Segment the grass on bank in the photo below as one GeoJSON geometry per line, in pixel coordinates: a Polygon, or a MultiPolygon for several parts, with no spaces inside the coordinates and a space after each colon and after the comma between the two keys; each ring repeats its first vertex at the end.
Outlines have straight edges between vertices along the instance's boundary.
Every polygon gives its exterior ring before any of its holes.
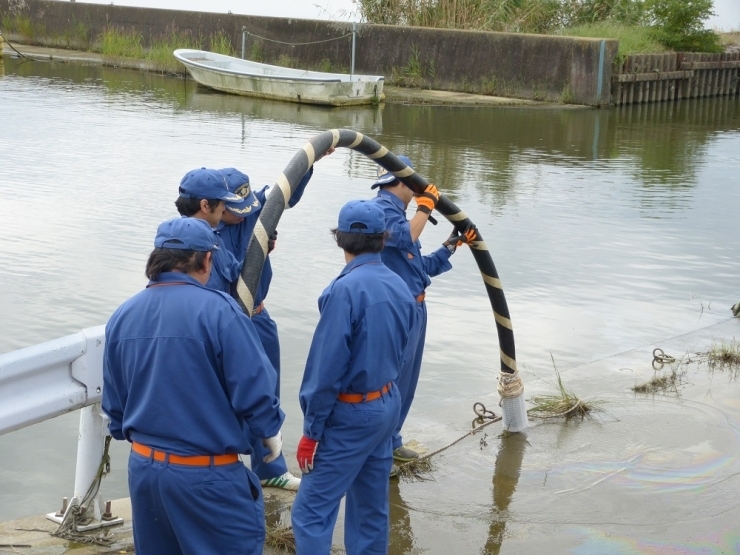
{"type": "Polygon", "coordinates": [[[610,21],[605,21],[575,26],[565,29],[560,32],[563,36],[614,39],[619,41],[618,58],[622,59],[627,56],[635,54],[657,54],[666,52],[667,48],[655,39],[649,28],[632,26],[610,21]]]}

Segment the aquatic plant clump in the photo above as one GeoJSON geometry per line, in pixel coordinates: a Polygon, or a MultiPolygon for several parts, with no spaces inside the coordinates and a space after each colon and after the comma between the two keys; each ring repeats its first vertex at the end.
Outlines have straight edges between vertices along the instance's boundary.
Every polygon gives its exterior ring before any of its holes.
{"type": "Polygon", "coordinates": [[[711,369],[723,371],[728,370],[732,372],[734,377],[740,376],[740,343],[733,341],[729,343],[723,342],[719,344],[713,344],[709,351],[706,355],[708,364],[711,369]]]}
{"type": "Polygon", "coordinates": [[[295,538],[291,527],[280,525],[271,525],[268,523],[266,527],[265,546],[277,550],[281,552],[294,553],[296,552],[295,538]]]}
{"type": "Polygon", "coordinates": [[[533,397],[530,401],[535,405],[527,411],[533,418],[552,418],[563,417],[567,419],[575,417],[584,417],[590,414],[591,412],[600,410],[595,401],[588,401],[583,400],[565,388],[558,370],[553,359],[553,364],[559,390],[559,394],[555,395],[541,395],[533,397]]]}
{"type": "Polygon", "coordinates": [[[400,479],[406,481],[426,481],[434,479],[431,473],[434,469],[431,456],[426,456],[399,465],[397,474],[400,479]]]}

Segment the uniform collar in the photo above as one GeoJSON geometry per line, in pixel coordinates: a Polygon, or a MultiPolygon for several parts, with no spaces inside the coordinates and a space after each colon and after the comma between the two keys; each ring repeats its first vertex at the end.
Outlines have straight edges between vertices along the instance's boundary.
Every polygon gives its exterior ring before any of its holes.
{"type": "Polygon", "coordinates": [[[389,200],[400,210],[405,212],[405,207],[403,201],[396,195],[381,188],[378,193],[377,197],[382,197],[389,200]]]}
{"type": "Polygon", "coordinates": [[[181,283],[191,285],[195,285],[201,287],[205,287],[196,280],[196,279],[182,272],[162,272],[157,280],[151,280],[147,285],[147,287],[158,285],[181,283]]]}
{"type": "Polygon", "coordinates": [[[357,267],[365,264],[374,263],[382,263],[380,253],[365,253],[357,256],[345,266],[340,275],[340,277],[348,273],[357,267]]]}

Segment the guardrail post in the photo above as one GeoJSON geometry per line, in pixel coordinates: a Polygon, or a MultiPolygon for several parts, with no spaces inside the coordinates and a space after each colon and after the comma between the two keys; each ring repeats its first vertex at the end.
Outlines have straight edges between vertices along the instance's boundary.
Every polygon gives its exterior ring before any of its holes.
{"type": "MultiPolygon", "coordinates": [[[[80,409],[80,419],[75,479],[73,495],[67,506],[57,513],[50,513],[46,515],[48,519],[59,523],[63,521],[66,512],[76,505],[80,505],[90,487],[97,478],[104,452],[105,439],[108,434],[108,426],[107,419],[102,412],[100,404],[96,403],[80,409]]],[[[110,516],[103,518],[100,502],[100,492],[90,501],[87,511],[92,510],[94,522],[77,527],[77,531],[84,531],[122,523],[123,519],[110,516]]]]}
{"type": "Polygon", "coordinates": [[[246,33],[246,28],[244,25],[242,28],[242,41],[241,58],[245,60],[245,53],[246,33]]]}

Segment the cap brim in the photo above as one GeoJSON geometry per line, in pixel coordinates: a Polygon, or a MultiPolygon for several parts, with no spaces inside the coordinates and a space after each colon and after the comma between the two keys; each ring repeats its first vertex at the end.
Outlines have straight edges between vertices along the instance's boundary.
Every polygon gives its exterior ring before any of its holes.
{"type": "Polygon", "coordinates": [[[373,189],[385,185],[390,184],[398,178],[394,175],[389,173],[376,180],[370,188],[373,189]]]}
{"type": "Polygon", "coordinates": [[[230,192],[227,192],[218,198],[221,200],[231,203],[237,203],[243,201],[242,197],[230,192]]]}
{"type": "Polygon", "coordinates": [[[228,211],[237,216],[244,217],[257,213],[261,210],[262,205],[253,193],[250,193],[246,198],[239,197],[239,202],[228,202],[225,207],[228,211]]]}

